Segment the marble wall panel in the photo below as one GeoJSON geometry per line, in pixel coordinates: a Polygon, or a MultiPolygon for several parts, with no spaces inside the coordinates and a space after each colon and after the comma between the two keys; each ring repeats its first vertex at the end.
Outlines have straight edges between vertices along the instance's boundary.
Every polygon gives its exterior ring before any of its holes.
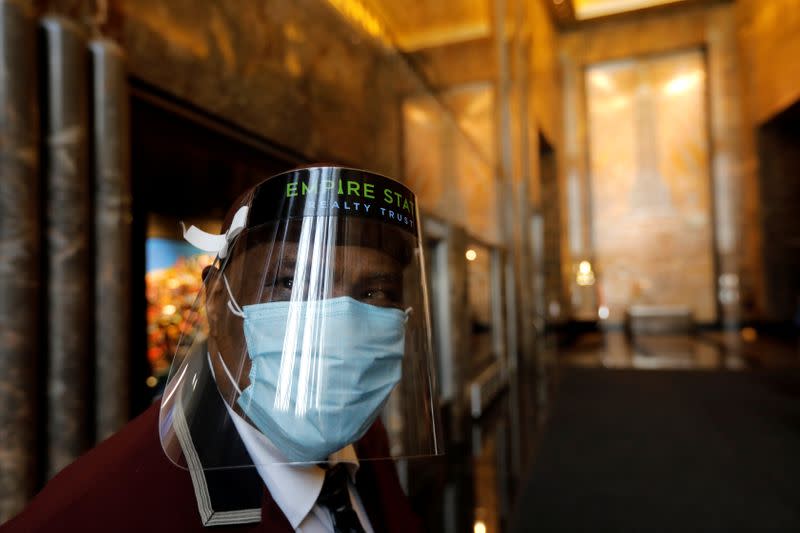
{"type": "Polygon", "coordinates": [[[95,307],[99,316],[95,329],[95,441],[101,441],[120,429],[129,420],[130,402],[130,375],[129,362],[131,358],[133,329],[131,308],[132,222],[130,159],[131,142],[130,135],[128,82],[124,54],[114,42],[107,39],[93,39],[89,45],[92,61],[92,168],[94,183],[94,286],[95,307]]]}
{"type": "MultiPolygon", "coordinates": [[[[167,3],[150,0],[125,0],[121,5],[123,19],[122,40],[128,54],[132,74],[158,87],[311,158],[363,165],[382,172],[395,174],[398,146],[381,135],[383,130],[396,126],[397,101],[381,90],[387,87],[376,78],[383,76],[403,76],[409,72],[393,72],[386,67],[402,68],[402,63],[388,56],[394,53],[349,24],[329,3],[316,0],[292,2],[250,0],[234,3],[215,3],[178,0],[167,3]]],[[[393,84],[402,89],[407,83],[393,84]]]]}
{"type": "Polygon", "coordinates": [[[36,450],[40,441],[37,435],[38,384],[37,373],[41,368],[41,331],[39,319],[41,245],[40,241],[41,225],[38,215],[41,203],[39,180],[39,131],[40,127],[36,59],[37,54],[36,23],[31,9],[23,1],[3,0],[0,4],[0,65],[5,73],[15,73],[0,77],[0,506],[0,524],[18,513],[35,491],[38,464],[36,450]]]}
{"type": "MultiPolygon", "coordinates": [[[[528,6],[530,25],[530,54],[529,89],[530,126],[528,136],[528,153],[530,174],[526,195],[529,205],[544,217],[543,238],[546,243],[544,258],[531,258],[530,265],[541,264],[547,272],[546,281],[541,289],[544,293],[534,297],[540,302],[552,302],[558,307],[560,320],[571,316],[567,294],[565,290],[567,277],[561,266],[570,264],[571,258],[576,253],[569,247],[569,235],[580,228],[580,224],[572,226],[574,221],[566,219],[567,183],[568,139],[564,132],[572,126],[568,115],[563,114],[563,98],[570,87],[564,84],[565,69],[560,59],[559,30],[555,27],[550,12],[544,2],[529,2],[528,6]]],[[[530,211],[525,220],[520,222],[530,229],[532,213],[530,211]]],[[[533,242],[533,235],[526,231],[522,241],[533,242]]],[[[522,248],[532,249],[529,243],[522,248]]]]}
{"type": "Polygon", "coordinates": [[[539,166],[538,171],[541,184],[541,201],[539,210],[543,226],[543,256],[541,264],[544,286],[540,301],[542,317],[550,323],[562,323],[571,317],[577,318],[575,309],[570,309],[566,291],[564,261],[564,236],[562,216],[562,188],[556,166],[556,156],[551,145],[547,144],[544,138],[539,138],[539,166]]]}
{"type": "Polygon", "coordinates": [[[492,38],[486,37],[417,51],[410,54],[415,63],[420,67],[425,77],[433,88],[437,89],[490,80],[495,77],[497,68],[497,61],[494,49],[494,42],[492,38]]]}
{"type": "Polygon", "coordinates": [[[739,44],[743,61],[747,75],[743,78],[746,87],[747,101],[750,113],[755,122],[762,123],[800,98],[800,3],[796,0],[738,0],[736,13],[739,44]]]}
{"type": "Polygon", "coordinates": [[[467,263],[464,254],[469,245],[469,236],[460,226],[452,226],[449,231],[447,241],[447,257],[451,299],[450,301],[451,333],[453,361],[453,374],[456,387],[456,400],[452,404],[454,428],[453,434],[457,439],[461,437],[457,423],[461,422],[469,414],[469,405],[466,397],[471,376],[471,325],[469,312],[467,263]]]}
{"type": "Polygon", "coordinates": [[[561,101],[562,80],[561,67],[559,60],[559,31],[555,26],[549,13],[543,2],[530,2],[529,6],[530,12],[531,56],[530,63],[531,67],[529,92],[532,102],[531,108],[538,129],[542,131],[547,138],[556,145],[560,144],[562,124],[561,101]]]}
{"type": "Polygon", "coordinates": [[[724,6],[709,11],[706,49],[710,88],[709,95],[712,165],[715,207],[714,212],[717,249],[718,297],[722,322],[732,327],[742,320],[759,320],[766,311],[765,288],[765,274],[761,252],[762,246],[762,229],[760,225],[760,200],[753,123],[746,111],[746,89],[740,81],[749,72],[737,48],[735,10],[724,6]]]}
{"type": "Polygon", "coordinates": [[[502,240],[497,212],[497,190],[493,168],[494,108],[492,88],[486,84],[472,84],[443,92],[437,97],[426,94],[407,98],[403,104],[404,124],[404,153],[407,182],[418,194],[420,206],[453,224],[463,227],[471,234],[492,244],[500,244],[502,240]]]}
{"type": "Polygon", "coordinates": [[[450,144],[446,138],[448,118],[436,100],[428,95],[407,98],[402,104],[403,122],[403,157],[407,184],[416,192],[420,206],[425,210],[431,212],[446,212],[447,176],[452,175],[446,169],[452,169],[453,165],[450,144]]]}
{"type": "Polygon", "coordinates": [[[506,272],[507,324],[508,368],[513,369],[533,351],[533,329],[529,325],[534,315],[532,276],[533,262],[531,256],[530,226],[531,206],[528,200],[531,177],[530,139],[534,134],[530,96],[532,43],[529,2],[518,1],[513,16],[516,22],[511,43],[509,47],[511,85],[510,100],[512,163],[511,178],[506,185],[507,191],[504,211],[511,213],[509,238],[513,244],[510,253],[506,255],[506,272]]]}
{"type": "Polygon", "coordinates": [[[93,338],[92,324],[94,317],[92,307],[85,304],[94,297],[91,279],[92,263],[90,258],[92,234],[91,185],[89,162],[89,72],[87,42],[85,35],[74,21],[61,16],[48,16],[41,21],[43,57],[43,85],[46,89],[43,96],[43,183],[44,187],[47,303],[47,423],[48,453],[47,478],[52,477],[87,449],[91,403],[87,402],[93,338]]]}

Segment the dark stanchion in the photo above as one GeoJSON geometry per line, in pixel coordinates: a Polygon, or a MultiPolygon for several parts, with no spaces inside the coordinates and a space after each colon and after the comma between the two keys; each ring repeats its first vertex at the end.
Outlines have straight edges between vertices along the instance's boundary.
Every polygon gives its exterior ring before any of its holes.
{"type": "Polygon", "coordinates": [[[129,103],[125,59],[121,49],[114,42],[104,39],[95,39],[89,43],[92,65],[93,155],[93,167],[95,194],[95,308],[96,312],[95,335],[95,439],[100,442],[127,423],[129,415],[129,370],[131,354],[131,203],[129,103]]]}
{"type": "Polygon", "coordinates": [[[86,42],[81,30],[72,22],[59,16],[42,18],[44,83],[43,125],[45,142],[43,152],[46,224],[47,268],[48,377],[47,382],[48,414],[47,428],[48,442],[48,477],[54,475],[86,449],[88,431],[87,392],[93,334],[91,327],[93,321],[90,246],[91,227],[90,184],[88,173],[88,78],[86,42]]]}
{"type": "Polygon", "coordinates": [[[35,490],[36,364],[39,353],[38,303],[40,286],[40,241],[38,163],[38,131],[39,127],[36,70],[36,42],[35,23],[27,2],[8,0],[0,0],[0,68],[4,74],[0,79],[0,451],[0,524],[18,512],[35,490]]]}

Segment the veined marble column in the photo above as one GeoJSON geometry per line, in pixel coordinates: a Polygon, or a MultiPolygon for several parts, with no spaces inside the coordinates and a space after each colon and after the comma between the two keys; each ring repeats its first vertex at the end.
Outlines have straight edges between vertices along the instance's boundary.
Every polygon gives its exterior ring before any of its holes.
{"type": "Polygon", "coordinates": [[[92,62],[93,156],[95,234],[95,366],[95,439],[100,442],[127,423],[129,415],[129,373],[131,342],[131,205],[129,104],[125,59],[122,51],[114,42],[104,39],[94,39],[89,45],[92,62]]]}
{"type": "Polygon", "coordinates": [[[90,184],[88,172],[88,80],[86,40],[75,23],[57,16],[42,18],[44,91],[43,106],[45,147],[43,152],[46,221],[47,273],[48,374],[47,381],[48,418],[47,423],[48,445],[47,476],[51,477],[77,457],[86,448],[88,413],[87,390],[93,334],[90,238],[90,184]]]}
{"type": "Polygon", "coordinates": [[[36,374],[40,334],[38,317],[40,246],[38,159],[38,114],[35,22],[27,1],[0,0],[0,67],[4,73],[0,78],[0,524],[20,511],[35,489],[35,438],[37,385],[36,374]]]}

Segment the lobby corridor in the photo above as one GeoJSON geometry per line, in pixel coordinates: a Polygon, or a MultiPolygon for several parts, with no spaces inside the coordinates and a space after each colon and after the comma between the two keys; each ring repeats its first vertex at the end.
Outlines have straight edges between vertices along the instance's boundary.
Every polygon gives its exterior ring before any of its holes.
{"type": "Polygon", "coordinates": [[[0,0],[0,417],[0,533],[107,530],[116,533],[374,531],[378,533],[639,532],[800,531],[800,0],[167,0],[0,0]]]}
{"type": "MultiPolygon", "coordinates": [[[[669,356],[680,363],[652,369],[610,367],[599,363],[611,354],[597,348],[593,364],[586,338],[561,356],[562,366],[549,419],[545,424],[532,469],[520,490],[512,531],[799,531],[800,527],[800,374],[795,364],[760,364],[750,357],[740,369],[716,368],[695,364],[683,364],[674,349],[676,339],[660,339],[674,350],[669,356]]],[[[751,346],[748,353],[769,355],[777,351],[769,342],[751,346]]],[[[686,340],[684,358],[692,361],[691,349],[707,341],[693,338],[686,340]]],[[[666,358],[657,352],[637,357],[666,358]]],[[[786,347],[785,356],[794,351],[786,347]]]]}

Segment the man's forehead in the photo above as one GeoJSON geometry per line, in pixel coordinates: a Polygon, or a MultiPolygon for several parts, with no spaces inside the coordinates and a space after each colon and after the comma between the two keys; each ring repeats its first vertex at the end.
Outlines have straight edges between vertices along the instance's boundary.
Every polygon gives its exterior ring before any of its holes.
{"type": "MultiPolygon", "coordinates": [[[[316,261],[326,261],[333,258],[333,267],[359,270],[367,268],[372,269],[379,267],[386,269],[401,270],[401,263],[390,254],[372,247],[343,244],[338,244],[333,247],[333,254],[329,254],[327,250],[314,243],[306,245],[291,241],[287,241],[279,244],[262,243],[248,250],[247,255],[256,262],[260,262],[270,267],[285,265],[294,265],[301,261],[306,264],[316,261]]],[[[246,263],[251,263],[250,259],[246,263]]]]}

